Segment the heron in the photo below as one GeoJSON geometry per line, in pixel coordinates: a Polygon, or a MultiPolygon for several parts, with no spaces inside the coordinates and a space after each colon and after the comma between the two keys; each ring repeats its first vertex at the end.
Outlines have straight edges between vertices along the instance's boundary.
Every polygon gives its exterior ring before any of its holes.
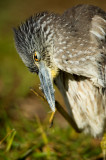
{"type": "Polygon", "coordinates": [[[56,86],[60,91],[63,97],[69,115],[74,121],[80,130],[81,129],[84,133],[88,133],[95,137],[102,137],[106,130],[106,12],[100,8],[92,5],[78,5],[66,10],[63,14],[59,14],[46,12],[37,13],[29,18],[18,27],[14,28],[14,36],[16,48],[22,60],[31,72],[38,74],[40,81],[42,90],[50,107],[53,113],[56,109],[55,104],[55,96],[53,84],[55,82],[56,86]]]}

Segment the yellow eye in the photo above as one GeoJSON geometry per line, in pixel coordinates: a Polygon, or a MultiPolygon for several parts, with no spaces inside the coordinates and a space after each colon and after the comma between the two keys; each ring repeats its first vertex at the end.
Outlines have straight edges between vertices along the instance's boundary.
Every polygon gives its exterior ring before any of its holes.
{"type": "Polygon", "coordinates": [[[36,51],[34,55],[34,59],[37,63],[38,62],[41,60],[41,54],[40,56],[39,52],[36,51]]]}
{"type": "Polygon", "coordinates": [[[34,55],[34,60],[38,62],[39,61],[37,56],[36,51],[34,55]]]}

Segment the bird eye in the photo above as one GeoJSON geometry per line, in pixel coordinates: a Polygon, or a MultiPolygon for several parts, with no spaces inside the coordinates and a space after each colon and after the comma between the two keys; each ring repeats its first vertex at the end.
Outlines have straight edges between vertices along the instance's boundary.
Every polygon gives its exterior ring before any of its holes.
{"type": "Polygon", "coordinates": [[[34,58],[35,59],[33,60],[38,61],[37,55],[35,51],[34,58]]]}
{"type": "Polygon", "coordinates": [[[41,58],[39,53],[37,52],[36,51],[34,55],[34,59],[36,62],[40,61],[41,58]]]}

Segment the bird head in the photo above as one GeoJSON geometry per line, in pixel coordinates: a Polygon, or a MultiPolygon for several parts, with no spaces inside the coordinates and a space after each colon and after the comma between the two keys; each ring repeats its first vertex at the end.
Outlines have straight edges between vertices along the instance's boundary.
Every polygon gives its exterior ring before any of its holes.
{"type": "Polygon", "coordinates": [[[52,20],[53,18],[53,14],[52,16],[51,14],[52,18],[49,17],[47,12],[43,12],[27,19],[25,23],[21,24],[19,27],[14,29],[14,33],[16,48],[21,58],[25,64],[29,69],[32,72],[36,72],[39,76],[41,84],[41,87],[49,104],[49,105],[53,112],[54,110],[55,112],[55,101],[53,83],[53,79],[56,75],[58,71],[57,67],[54,65],[52,56],[53,54],[53,29],[51,29],[52,25],[51,24],[51,18],[52,20]],[[46,22],[45,20],[46,18],[46,22]]]}

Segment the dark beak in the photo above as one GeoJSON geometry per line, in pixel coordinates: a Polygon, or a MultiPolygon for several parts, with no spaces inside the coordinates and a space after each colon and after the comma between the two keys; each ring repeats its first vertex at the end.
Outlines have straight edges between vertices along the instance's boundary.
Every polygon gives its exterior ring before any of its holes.
{"type": "Polygon", "coordinates": [[[50,71],[48,67],[45,67],[47,66],[43,63],[45,62],[40,62],[39,65],[39,74],[38,72],[41,84],[41,87],[44,93],[50,107],[53,112],[55,112],[55,102],[54,91],[53,84],[50,71]]]}

